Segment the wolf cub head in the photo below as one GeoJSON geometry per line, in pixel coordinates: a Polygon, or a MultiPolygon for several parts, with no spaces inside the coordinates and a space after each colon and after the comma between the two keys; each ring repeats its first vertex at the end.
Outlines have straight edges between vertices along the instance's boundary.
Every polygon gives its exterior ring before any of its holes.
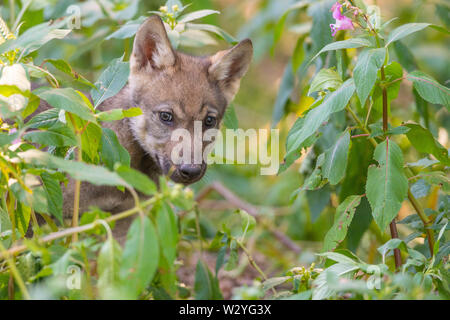
{"type": "MultiPolygon", "coordinates": [[[[174,152],[185,160],[173,161],[174,148],[181,143],[170,138],[176,129],[183,129],[190,133],[192,150],[194,143],[194,127],[203,131],[218,127],[228,104],[238,91],[240,80],[248,69],[253,52],[252,44],[249,39],[244,40],[230,49],[219,52],[212,56],[196,57],[177,52],[172,48],[162,21],[158,16],[152,16],[141,25],[136,35],[130,63],[130,73],[129,82],[131,98],[134,104],[142,109],[143,115],[131,119],[131,130],[143,149],[149,154],[160,168],[162,173],[167,174],[172,166],[171,179],[177,182],[187,184],[197,181],[204,175],[206,168],[205,159],[194,161],[194,151],[189,157],[183,156],[183,150],[174,152]]],[[[211,142],[201,142],[202,154],[211,142]]]]}

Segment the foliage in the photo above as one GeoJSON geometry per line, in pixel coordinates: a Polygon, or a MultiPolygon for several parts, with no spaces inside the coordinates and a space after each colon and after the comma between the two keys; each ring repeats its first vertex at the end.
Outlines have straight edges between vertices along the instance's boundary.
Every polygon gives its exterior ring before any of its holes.
{"type": "MultiPolygon", "coordinates": [[[[340,1],[342,9],[329,0],[260,1],[249,22],[226,26],[237,34],[237,38],[220,28],[219,12],[209,0],[186,5],[172,0],[162,3],[133,0],[107,1],[44,1],[10,1],[12,7],[1,7],[0,40],[0,299],[188,299],[221,299],[225,297],[248,299],[449,299],[448,224],[450,206],[448,168],[450,159],[441,137],[449,127],[450,90],[445,84],[448,77],[436,56],[429,60],[409,39],[423,35],[425,43],[448,36],[445,3],[433,3],[445,26],[415,22],[408,11],[397,20],[382,21],[384,7],[368,6],[362,1],[340,1]],[[130,167],[130,156],[113,131],[104,127],[102,123],[140,115],[142,110],[132,107],[102,113],[96,108],[126,85],[133,35],[149,14],[161,15],[173,47],[193,53],[219,45],[229,45],[244,37],[251,37],[255,48],[256,69],[265,70],[267,54],[287,56],[271,114],[272,126],[280,128],[287,145],[278,177],[255,177],[255,167],[228,165],[210,168],[204,179],[189,189],[172,183],[162,176],[159,185],[130,167]],[[62,216],[63,199],[61,187],[71,179],[109,186],[135,195],[135,207],[114,216],[95,207],[71,221],[62,216]],[[193,194],[216,179],[256,206],[237,200],[219,188],[215,190],[227,199],[226,210],[204,208],[200,192],[196,201],[193,194]],[[230,295],[221,288],[223,275],[242,278],[247,267],[252,270],[250,285],[235,287],[230,295]],[[112,235],[116,224],[129,217],[134,217],[123,248],[112,235]],[[187,267],[195,279],[186,285],[178,272],[193,250],[200,259],[187,267]],[[81,10],[81,29],[77,30],[77,11],[69,10],[71,3],[81,10]],[[41,100],[53,108],[35,114],[41,100]],[[388,225],[399,233],[388,234],[388,225]],[[213,265],[205,258],[213,255],[213,265]],[[340,20],[347,23],[338,29],[340,20]]],[[[224,116],[224,126],[235,129],[246,120],[240,108],[259,104],[270,91],[258,72],[250,70],[251,81],[244,83],[235,103],[224,116]]],[[[221,15],[230,14],[239,21],[234,10],[223,10],[221,15]]],[[[255,125],[254,113],[247,117],[255,125]]],[[[222,204],[214,195],[208,199],[222,204]]]]}

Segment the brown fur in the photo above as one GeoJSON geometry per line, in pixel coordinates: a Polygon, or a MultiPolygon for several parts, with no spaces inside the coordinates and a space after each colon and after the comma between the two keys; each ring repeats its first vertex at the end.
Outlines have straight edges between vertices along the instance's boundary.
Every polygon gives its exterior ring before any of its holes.
{"type": "MultiPolygon", "coordinates": [[[[115,96],[105,101],[98,109],[105,110],[120,108],[140,107],[144,114],[140,116],[102,124],[115,132],[120,142],[130,153],[132,167],[146,174],[156,182],[159,175],[166,174],[171,166],[170,155],[175,142],[170,141],[171,132],[178,128],[184,128],[192,132],[194,120],[203,121],[208,114],[217,117],[217,128],[224,113],[227,105],[238,91],[240,80],[247,70],[252,56],[252,45],[250,40],[245,40],[228,50],[222,51],[211,57],[195,57],[174,51],[171,47],[161,19],[157,15],[147,19],[137,32],[130,62],[130,74],[128,84],[115,96]],[[162,122],[159,114],[162,110],[170,112],[175,116],[171,125],[162,122]]],[[[113,213],[125,210],[134,204],[129,195],[113,187],[96,186],[83,182],[80,203],[80,212],[87,210],[89,206],[94,205],[113,213]]],[[[64,216],[68,217],[72,214],[73,204],[74,182],[72,179],[64,191],[64,216]]],[[[188,180],[180,174],[178,165],[170,178],[177,182],[188,184],[196,181],[202,177],[206,169],[206,164],[202,163],[200,175],[188,180]]],[[[121,236],[125,234],[127,222],[122,228],[116,228],[121,236]]]]}

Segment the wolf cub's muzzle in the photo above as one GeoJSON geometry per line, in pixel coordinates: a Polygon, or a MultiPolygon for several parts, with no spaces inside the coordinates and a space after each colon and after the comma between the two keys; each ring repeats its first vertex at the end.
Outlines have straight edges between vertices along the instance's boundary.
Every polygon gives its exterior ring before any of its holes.
{"type": "Polygon", "coordinates": [[[201,179],[205,173],[207,166],[205,162],[201,164],[185,164],[177,165],[175,170],[170,178],[175,182],[185,184],[190,184],[195,182],[201,179]]]}

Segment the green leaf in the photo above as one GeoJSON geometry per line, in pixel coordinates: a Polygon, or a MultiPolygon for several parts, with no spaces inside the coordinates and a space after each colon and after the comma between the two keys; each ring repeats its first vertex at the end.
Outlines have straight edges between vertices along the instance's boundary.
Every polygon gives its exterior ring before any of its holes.
{"type": "Polygon", "coordinates": [[[355,80],[356,90],[361,103],[361,105],[365,105],[366,100],[368,96],[374,85],[377,78],[377,73],[383,64],[385,59],[386,53],[386,48],[378,48],[376,49],[367,49],[362,51],[359,56],[355,67],[353,76],[355,80]]]}
{"type": "Polygon", "coordinates": [[[366,194],[372,209],[372,214],[376,222],[381,230],[385,230],[388,225],[396,216],[406,196],[408,188],[408,182],[403,170],[403,156],[400,147],[392,140],[387,139],[377,146],[374,152],[374,159],[378,162],[378,166],[373,165],[369,167],[366,188],[366,194]]]}
{"type": "Polygon", "coordinates": [[[29,131],[25,134],[24,133],[23,139],[33,143],[41,144],[39,145],[43,146],[47,146],[49,145],[58,147],[69,146],[73,146],[77,144],[77,140],[75,135],[69,127],[65,126],[57,126],[51,128],[47,130],[43,130],[29,131]]]}
{"type": "Polygon", "coordinates": [[[291,130],[287,143],[287,152],[285,159],[290,157],[299,151],[313,134],[318,130],[322,123],[328,120],[331,114],[338,112],[344,109],[349,101],[355,90],[353,79],[349,79],[337,90],[328,94],[323,102],[318,106],[308,112],[305,116],[301,126],[293,127],[291,130]]]}
{"type": "Polygon", "coordinates": [[[292,69],[293,73],[296,73],[302,63],[304,59],[305,55],[304,41],[306,37],[306,35],[304,35],[299,37],[296,43],[292,56],[292,69]]]}
{"type": "Polygon", "coordinates": [[[321,252],[333,251],[345,238],[347,234],[348,229],[353,219],[356,209],[359,205],[361,201],[362,196],[358,195],[348,197],[340,204],[336,210],[336,212],[333,226],[331,228],[327,233],[324,240],[324,246],[321,252]]]}
{"type": "Polygon", "coordinates": [[[73,70],[69,63],[68,64],[65,60],[59,59],[46,59],[45,62],[47,62],[51,64],[57,69],[66,74],[70,76],[75,80],[88,86],[95,88],[94,84],[91,83],[91,82],[81,75],[73,70]]]}
{"type": "Polygon", "coordinates": [[[213,33],[220,38],[224,40],[230,44],[234,45],[238,43],[238,40],[222,29],[216,26],[208,24],[201,24],[187,23],[185,26],[187,31],[188,30],[194,30],[207,31],[213,33]]]}
{"type": "Polygon", "coordinates": [[[195,298],[198,300],[219,300],[224,299],[220,291],[218,280],[217,278],[213,276],[211,272],[207,266],[202,260],[198,260],[197,266],[196,267],[194,288],[195,292],[195,298]]]}
{"type": "Polygon", "coordinates": [[[391,43],[398,40],[403,38],[411,34],[419,31],[429,26],[431,24],[427,23],[408,23],[410,24],[405,24],[395,29],[389,34],[388,39],[385,45],[386,47],[391,43]]]}
{"type": "Polygon", "coordinates": [[[143,193],[147,195],[154,195],[157,190],[155,183],[146,175],[134,169],[118,163],[115,167],[115,171],[117,172],[120,177],[136,189],[143,193]]]}
{"type": "Polygon", "coordinates": [[[272,119],[272,127],[275,127],[284,115],[285,111],[285,107],[289,99],[292,90],[294,86],[294,75],[292,69],[292,64],[291,60],[285,68],[278,91],[273,110],[272,119]]]}
{"type": "MultiPolygon", "coordinates": [[[[387,85],[388,110],[389,110],[391,101],[397,98],[400,88],[401,82],[400,80],[403,76],[403,70],[401,65],[394,61],[384,67],[386,82],[390,84],[387,85]]],[[[374,110],[378,111],[381,116],[382,112],[382,102],[383,104],[382,90],[380,86],[376,86],[373,92],[372,98],[373,102],[373,112],[374,110]]],[[[380,74],[380,70],[378,73],[380,74]]],[[[381,78],[381,76],[378,77],[381,78]]]]}
{"type": "Polygon", "coordinates": [[[335,22],[330,12],[334,2],[336,1],[331,0],[326,0],[324,1],[315,1],[311,2],[308,6],[307,13],[312,19],[312,25],[309,32],[309,37],[312,41],[311,50],[309,54],[313,54],[317,52],[325,46],[334,40],[329,29],[329,25],[335,22]]]}
{"type": "MultiPolygon", "coordinates": [[[[309,209],[311,217],[311,222],[315,223],[330,202],[331,191],[328,185],[322,186],[325,182],[320,175],[313,177],[314,172],[307,180],[301,190],[307,188],[311,190],[306,190],[306,196],[309,209]],[[314,186],[314,183],[309,183],[310,178],[317,179],[318,185],[314,186]]],[[[317,174],[320,172],[315,170],[317,174]]]]}
{"type": "Polygon", "coordinates": [[[131,107],[133,108],[125,109],[113,109],[97,113],[96,116],[100,121],[113,121],[120,120],[126,117],[133,117],[137,116],[142,115],[142,111],[140,108],[136,107],[131,107]]]}
{"type": "Polygon", "coordinates": [[[122,261],[120,268],[120,276],[123,283],[133,292],[137,294],[141,293],[150,283],[156,272],[159,260],[159,245],[156,231],[151,220],[145,216],[143,217],[137,217],[133,222],[127,234],[127,238],[123,252],[122,261]]]}
{"type": "Polygon", "coordinates": [[[36,115],[32,118],[26,123],[27,127],[32,128],[49,128],[56,124],[59,120],[59,114],[60,110],[55,108],[51,108],[36,115]]]}
{"type": "Polygon", "coordinates": [[[28,29],[16,39],[9,40],[0,45],[0,54],[18,48],[23,50],[22,56],[25,56],[38,49],[46,43],[53,39],[62,39],[72,30],[68,29],[59,29],[67,24],[70,18],[67,17],[62,19],[53,21],[53,23],[46,22],[32,27],[28,29]]]}
{"type": "Polygon", "coordinates": [[[270,278],[265,281],[262,283],[263,287],[263,290],[266,291],[284,283],[290,279],[292,279],[292,277],[290,276],[284,276],[282,277],[276,277],[270,278]]]}
{"type": "Polygon", "coordinates": [[[280,39],[283,31],[286,19],[289,13],[293,11],[294,10],[300,9],[307,6],[310,3],[307,1],[298,1],[292,5],[288,7],[288,8],[281,17],[277,23],[274,29],[274,39],[272,48],[274,48],[277,43],[280,39]]]}
{"type": "Polygon", "coordinates": [[[99,126],[92,123],[84,124],[85,129],[83,131],[81,135],[81,142],[82,150],[89,158],[93,163],[97,163],[99,155],[98,154],[100,143],[102,136],[102,130],[99,126]]]}
{"type": "Polygon", "coordinates": [[[341,86],[343,82],[339,74],[333,69],[321,69],[313,79],[308,92],[309,97],[313,92],[321,91],[330,90],[330,89],[335,90],[341,86]]]}
{"type": "Polygon", "coordinates": [[[349,131],[348,130],[336,141],[335,145],[328,149],[325,153],[325,158],[324,163],[322,168],[323,176],[328,179],[331,185],[335,185],[343,179],[345,175],[349,150],[351,144],[349,131]]]}
{"type": "MultiPolygon", "coordinates": [[[[115,95],[124,87],[128,80],[129,73],[130,71],[128,62],[123,62],[122,57],[113,60],[100,76],[98,80],[95,84],[96,88],[91,90],[91,94],[94,104],[94,108],[97,108],[102,102],[111,97],[115,95]]],[[[130,105],[125,107],[131,107],[130,105]]]]}
{"type": "MultiPolygon", "coordinates": [[[[444,172],[440,171],[434,171],[430,172],[423,172],[419,173],[416,177],[421,178],[428,182],[429,184],[434,185],[438,185],[442,186],[442,191],[448,194],[450,191],[450,179],[444,172]]],[[[422,181],[424,180],[420,180],[418,181],[422,181]]]]}
{"type": "Polygon", "coordinates": [[[170,206],[170,205],[164,202],[157,209],[156,222],[159,239],[161,248],[160,248],[163,255],[166,259],[169,265],[173,265],[174,261],[175,261],[177,252],[176,248],[178,241],[178,236],[177,217],[170,206]]]}
{"type": "Polygon", "coordinates": [[[347,279],[351,279],[355,273],[359,268],[351,259],[348,259],[352,262],[346,263],[338,263],[334,264],[319,274],[313,282],[313,289],[312,300],[320,300],[329,298],[337,292],[328,284],[327,278],[329,274],[333,274],[341,278],[347,279]]]}
{"type": "Polygon", "coordinates": [[[255,225],[256,225],[256,221],[254,217],[245,211],[243,210],[240,210],[236,211],[240,214],[241,222],[241,229],[243,233],[243,236],[245,236],[247,232],[249,232],[254,229],[255,225]]]}
{"type": "Polygon", "coordinates": [[[18,201],[17,207],[14,213],[16,222],[17,228],[22,236],[24,237],[28,230],[30,221],[31,213],[31,208],[23,203],[19,202],[18,201]]]}
{"type": "Polygon", "coordinates": [[[119,163],[125,166],[130,166],[130,156],[128,152],[120,143],[114,131],[110,129],[106,128],[102,128],[101,144],[100,148],[101,152],[101,158],[103,162],[110,170],[114,170],[115,163],[119,163]]]}
{"type": "Polygon", "coordinates": [[[44,172],[40,175],[43,182],[43,185],[47,199],[49,213],[53,215],[63,225],[63,196],[61,188],[59,181],[55,179],[47,172],[44,172]]]}
{"type": "Polygon", "coordinates": [[[386,254],[387,254],[389,250],[393,250],[397,248],[401,248],[402,250],[407,251],[407,247],[404,241],[400,239],[394,238],[395,239],[391,239],[377,249],[382,256],[383,258],[383,262],[384,262],[386,254]]]}
{"type": "Polygon", "coordinates": [[[98,279],[97,286],[100,292],[100,296],[104,299],[114,298],[114,293],[120,286],[120,278],[119,273],[122,254],[122,249],[115,239],[111,236],[102,246],[99,253],[97,261],[97,269],[98,279]]]}
{"type": "Polygon", "coordinates": [[[413,54],[409,48],[400,41],[396,41],[394,44],[394,50],[398,58],[398,60],[403,67],[409,72],[413,71],[413,70],[417,69],[417,62],[416,62],[413,54]]]}
{"type": "Polygon", "coordinates": [[[78,92],[71,88],[48,88],[42,87],[32,92],[47,102],[53,107],[60,109],[65,110],[74,114],[85,120],[90,121],[96,124],[96,119],[94,115],[78,92]]]}
{"type": "Polygon", "coordinates": [[[412,82],[414,87],[422,98],[431,103],[444,105],[450,111],[450,89],[440,84],[434,79],[430,76],[420,71],[415,71],[410,73],[405,77],[412,82]]]}
{"type": "Polygon", "coordinates": [[[324,47],[312,58],[310,62],[314,60],[318,56],[322,53],[328,51],[332,51],[342,49],[356,48],[365,47],[371,47],[372,43],[368,40],[364,38],[352,38],[345,40],[341,41],[337,41],[329,44],[324,47]]]}
{"type": "Polygon", "coordinates": [[[24,152],[18,153],[18,156],[28,163],[35,165],[44,166],[53,169],[59,169],[71,175],[74,179],[89,182],[96,185],[129,186],[117,173],[109,171],[103,167],[92,165],[70,160],[66,160],[36,149],[31,149],[24,152]]]}
{"type": "Polygon", "coordinates": [[[416,150],[420,152],[431,154],[436,157],[436,159],[447,166],[450,166],[450,161],[447,149],[440,144],[433,136],[431,132],[418,124],[408,123],[404,125],[410,129],[406,134],[409,140],[416,150]]]}
{"type": "Polygon", "coordinates": [[[124,39],[132,37],[136,34],[141,24],[145,21],[147,17],[143,16],[142,16],[138,18],[139,19],[129,21],[122,26],[117,30],[105,38],[107,40],[115,38],[116,39],[124,39]]]}
{"type": "Polygon", "coordinates": [[[215,10],[211,10],[205,9],[206,10],[201,10],[195,11],[191,13],[186,14],[180,17],[179,18],[177,22],[180,23],[186,23],[195,20],[214,14],[220,14],[220,12],[215,10]]]}

